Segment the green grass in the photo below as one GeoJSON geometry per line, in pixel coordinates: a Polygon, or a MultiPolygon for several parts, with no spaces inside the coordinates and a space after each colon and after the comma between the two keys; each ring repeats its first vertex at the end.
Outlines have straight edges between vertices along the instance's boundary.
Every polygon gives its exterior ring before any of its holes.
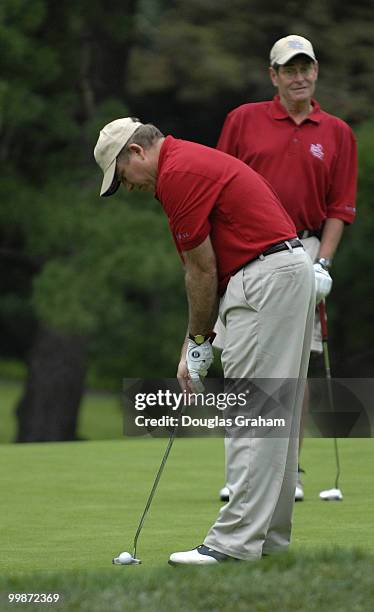
{"type": "Polygon", "coordinates": [[[121,403],[121,399],[119,394],[100,392],[86,392],[83,398],[82,404],[80,408],[78,423],[78,436],[90,440],[109,440],[122,438],[123,432],[123,419],[121,403]]]}
{"type": "MultiPolygon", "coordinates": [[[[83,398],[78,421],[78,437],[90,440],[101,440],[121,438],[123,430],[123,420],[122,416],[120,396],[113,393],[97,392],[93,392],[87,391],[83,398]]],[[[17,425],[15,415],[15,407],[22,393],[22,383],[18,381],[1,381],[0,382],[0,444],[13,442],[16,436],[17,425]]]]}
{"type": "Polygon", "coordinates": [[[306,439],[303,458],[306,501],[295,505],[293,540],[290,555],[253,563],[213,568],[175,570],[166,564],[169,553],[200,544],[220,505],[216,494],[223,481],[223,445],[220,439],[176,439],[139,542],[138,553],[143,565],[126,567],[111,566],[111,557],[123,550],[131,550],[134,533],[166,444],[166,439],[126,439],[113,441],[50,444],[4,445],[0,448],[0,552],[0,592],[25,591],[57,591],[65,593],[63,609],[102,610],[259,610],[339,610],[368,611],[373,593],[373,578],[374,531],[372,525],[374,494],[372,470],[374,445],[372,439],[339,440],[342,469],[341,487],[345,496],[343,502],[320,502],[318,492],[334,485],[334,457],[332,440],[306,439]]]}
{"type": "MultiPolygon", "coordinates": [[[[373,579],[373,559],[359,552],[338,550],[317,555],[312,553],[299,555],[291,554],[285,558],[269,559],[249,564],[229,566],[223,565],[206,568],[160,568],[146,569],[140,566],[114,567],[110,570],[83,572],[51,572],[47,574],[15,578],[5,581],[0,578],[4,602],[8,592],[35,592],[60,593],[64,599],[62,604],[48,609],[61,610],[81,610],[89,612],[143,611],[162,612],[179,611],[186,612],[203,611],[268,612],[275,610],[279,612],[305,611],[316,612],[369,612],[374,595],[373,579]]],[[[42,606],[9,606],[8,609],[40,610],[42,606]]]]}
{"type": "Polygon", "coordinates": [[[19,381],[23,381],[26,377],[27,371],[27,367],[25,363],[19,360],[5,359],[0,359],[0,378],[6,380],[19,381]]]}

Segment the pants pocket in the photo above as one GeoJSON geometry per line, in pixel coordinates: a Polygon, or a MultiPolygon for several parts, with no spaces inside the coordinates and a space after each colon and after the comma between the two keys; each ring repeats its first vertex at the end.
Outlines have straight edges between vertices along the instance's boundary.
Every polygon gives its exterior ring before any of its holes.
{"type": "Polygon", "coordinates": [[[305,263],[303,262],[280,267],[273,270],[267,280],[264,292],[265,294],[265,303],[273,308],[279,309],[290,300],[290,295],[297,293],[303,283],[305,272],[305,263]]]}
{"type": "Polygon", "coordinates": [[[241,278],[243,296],[246,304],[250,309],[257,312],[260,310],[262,301],[262,278],[258,263],[258,261],[243,268],[241,278]]]}

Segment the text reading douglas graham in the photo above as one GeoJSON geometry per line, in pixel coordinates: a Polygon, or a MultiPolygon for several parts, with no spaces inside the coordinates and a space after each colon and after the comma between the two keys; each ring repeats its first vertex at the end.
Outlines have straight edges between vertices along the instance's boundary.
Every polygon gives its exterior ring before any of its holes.
{"type": "MultiPolygon", "coordinates": [[[[159,390],[154,393],[139,393],[135,395],[135,409],[141,412],[149,407],[167,408],[174,411],[184,406],[207,406],[214,407],[219,410],[224,410],[228,407],[244,407],[247,403],[250,391],[239,393],[204,393],[174,393],[169,390],[159,390]]],[[[139,427],[174,427],[178,425],[182,427],[201,427],[211,429],[219,427],[277,427],[281,428],[286,426],[286,421],[282,418],[247,417],[239,414],[234,418],[217,416],[193,418],[189,415],[183,414],[178,416],[164,415],[157,417],[149,417],[142,414],[135,417],[135,425],[139,427]]]]}
{"type": "Polygon", "coordinates": [[[261,427],[284,428],[287,422],[282,418],[265,418],[261,416],[251,418],[239,415],[234,418],[224,418],[219,416],[194,418],[188,415],[183,415],[176,417],[165,415],[158,418],[150,417],[143,415],[138,415],[135,419],[136,426],[141,427],[194,427],[212,429],[220,427],[233,427],[231,426],[259,428],[261,427]]]}

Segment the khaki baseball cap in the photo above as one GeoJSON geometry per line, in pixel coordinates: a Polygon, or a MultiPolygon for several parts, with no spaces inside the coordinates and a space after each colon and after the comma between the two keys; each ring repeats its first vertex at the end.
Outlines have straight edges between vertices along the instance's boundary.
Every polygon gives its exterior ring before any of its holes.
{"type": "Polygon", "coordinates": [[[306,55],[314,61],[316,61],[316,59],[312,45],[308,39],[298,35],[289,35],[289,36],[279,39],[273,46],[270,52],[270,63],[272,67],[275,64],[282,65],[286,63],[295,56],[301,54],[306,55]]]}
{"type": "Polygon", "coordinates": [[[120,182],[115,180],[116,162],[116,158],[129,139],[138,128],[144,124],[129,117],[115,120],[105,125],[100,134],[94,150],[94,157],[104,174],[100,195],[106,197],[114,194],[119,187],[120,182]]]}

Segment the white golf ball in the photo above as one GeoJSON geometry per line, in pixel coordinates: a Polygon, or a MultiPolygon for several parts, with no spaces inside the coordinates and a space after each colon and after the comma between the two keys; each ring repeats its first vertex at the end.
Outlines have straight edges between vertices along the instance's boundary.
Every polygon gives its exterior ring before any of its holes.
{"type": "Polygon", "coordinates": [[[124,564],[128,564],[132,559],[132,555],[128,552],[122,552],[118,557],[119,562],[124,564]]]}

